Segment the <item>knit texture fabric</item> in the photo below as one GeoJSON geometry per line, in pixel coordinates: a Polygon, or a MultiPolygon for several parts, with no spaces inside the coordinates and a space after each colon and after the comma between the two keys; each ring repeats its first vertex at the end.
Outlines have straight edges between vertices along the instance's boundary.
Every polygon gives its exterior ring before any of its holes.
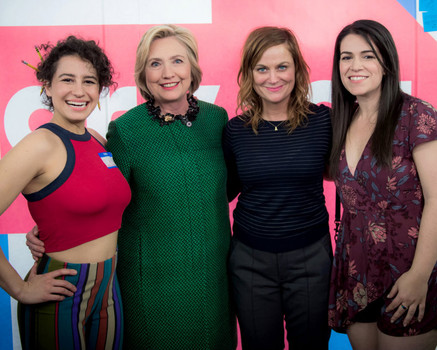
{"type": "Polygon", "coordinates": [[[236,349],[236,332],[235,317],[230,306],[229,286],[227,274],[227,257],[230,240],[229,210],[226,194],[226,169],[221,146],[222,131],[228,119],[225,109],[199,100],[200,112],[190,128],[178,121],[162,126],[148,114],[145,104],[136,107],[109,124],[107,149],[112,152],[115,161],[131,186],[132,199],[124,214],[119,236],[119,259],[117,268],[125,313],[125,330],[124,345],[126,349],[181,350],[236,349]]]}

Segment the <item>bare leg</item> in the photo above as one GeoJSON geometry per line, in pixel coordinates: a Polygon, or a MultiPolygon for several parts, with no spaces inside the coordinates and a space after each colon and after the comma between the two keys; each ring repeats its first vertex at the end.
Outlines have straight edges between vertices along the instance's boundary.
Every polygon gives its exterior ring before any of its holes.
{"type": "Polygon", "coordinates": [[[378,347],[374,349],[385,350],[435,350],[437,346],[437,330],[433,330],[427,333],[419,335],[407,337],[396,337],[387,335],[383,333],[378,330],[378,347]]]}
{"type": "Polygon", "coordinates": [[[376,322],[372,323],[363,323],[357,322],[348,327],[347,334],[353,349],[356,350],[376,350],[378,343],[378,330],[376,324],[376,322]]]}

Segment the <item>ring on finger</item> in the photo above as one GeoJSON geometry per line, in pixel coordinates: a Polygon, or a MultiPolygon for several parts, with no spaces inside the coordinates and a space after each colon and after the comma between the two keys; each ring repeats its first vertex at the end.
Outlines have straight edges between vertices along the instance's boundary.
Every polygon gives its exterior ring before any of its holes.
{"type": "Polygon", "coordinates": [[[400,305],[403,310],[407,310],[408,308],[408,307],[402,304],[400,305]]]}

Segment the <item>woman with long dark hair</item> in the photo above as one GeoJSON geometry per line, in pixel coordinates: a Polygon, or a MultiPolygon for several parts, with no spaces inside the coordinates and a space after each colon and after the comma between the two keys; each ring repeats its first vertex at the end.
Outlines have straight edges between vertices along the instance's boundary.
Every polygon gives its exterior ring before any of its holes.
{"type": "Polygon", "coordinates": [[[437,189],[434,183],[437,176],[437,111],[428,103],[400,91],[398,54],[391,34],[382,24],[370,20],[359,20],[345,27],[336,38],[332,78],[333,145],[331,157],[331,171],[344,208],[340,232],[337,243],[331,281],[330,306],[330,324],[335,330],[347,333],[354,349],[435,349],[437,342],[437,286],[436,282],[437,274],[437,189]]]}

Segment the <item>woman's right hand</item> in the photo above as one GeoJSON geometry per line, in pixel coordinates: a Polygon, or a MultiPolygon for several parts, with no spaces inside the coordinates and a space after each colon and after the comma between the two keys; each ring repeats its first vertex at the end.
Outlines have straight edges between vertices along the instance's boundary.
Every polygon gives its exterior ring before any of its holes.
{"type": "Polygon", "coordinates": [[[76,275],[77,271],[73,269],[65,269],[65,268],[53,271],[45,274],[37,275],[37,264],[35,263],[30,272],[27,280],[23,285],[23,286],[16,296],[17,300],[24,304],[29,304],[40,303],[50,301],[61,301],[68,297],[73,295],[76,290],[75,286],[69,282],[62,279],[56,279],[59,277],[66,275],[76,275]]]}
{"type": "Polygon", "coordinates": [[[42,257],[45,252],[45,249],[43,241],[41,241],[38,237],[39,235],[38,226],[34,226],[26,235],[26,244],[31,252],[32,256],[35,261],[37,261],[42,257]]]}

